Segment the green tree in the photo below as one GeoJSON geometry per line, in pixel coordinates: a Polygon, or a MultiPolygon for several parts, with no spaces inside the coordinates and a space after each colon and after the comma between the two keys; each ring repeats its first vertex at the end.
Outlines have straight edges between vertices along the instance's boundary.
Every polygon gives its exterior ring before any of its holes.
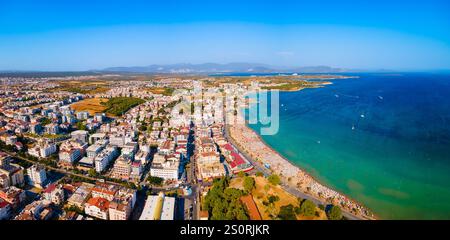
{"type": "Polygon", "coordinates": [[[246,213],[244,209],[243,208],[239,208],[237,211],[236,218],[238,220],[248,220],[249,218],[246,213]]]}
{"type": "Polygon", "coordinates": [[[268,198],[269,203],[272,204],[280,200],[279,196],[273,195],[269,195],[268,198]]]}
{"type": "Polygon", "coordinates": [[[203,204],[203,210],[209,211],[211,220],[244,220],[248,219],[246,210],[244,206],[240,200],[240,198],[244,193],[242,190],[234,188],[229,188],[229,179],[227,178],[215,179],[212,187],[209,191],[204,199],[203,204]]]}
{"type": "Polygon", "coordinates": [[[268,177],[268,181],[273,185],[279,185],[281,181],[279,176],[274,174],[273,174],[268,177]]]}
{"type": "Polygon", "coordinates": [[[262,177],[263,175],[263,173],[259,171],[257,172],[256,173],[257,178],[258,177],[262,177]]]}
{"type": "Polygon", "coordinates": [[[291,204],[288,205],[280,207],[280,210],[277,217],[282,220],[296,220],[296,215],[294,210],[294,206],[291,204]]]}
{"type": "Polygon", "coordinates": [[[150,184],[159,186],[162,185],[162,184],[164,180],[163,178],[153,176],[149,176],[147,179],[147,180],[150,184]]]}
{"type": "Polygon", "coordinates": [[[145,131],[147,130],[147,126],[145,125],[141,125],[139,128],[139,130],[144,132],[145,131]]]}
{"type": "Polygon", "coordinates": [[[71,207],[66,207],[65,209],[66,211],[70,211],[75,212],[79,214],[84,214],[84,211],[78,207],[73,205],[69,206],[71,207]]]}
{"type": "Polygon", "coordinates": [[[117,97],[109,99],[106,103],[101,103],[106,106],[105,112],[109,113],[113,115],[120,116],[122,115],[130,109],[136,106],[145,102],[144,100],[138,98],[128,97],[117,97]]]}
{"type": "Polygon", "coordinates": [[[302,202],[300,205],[300,214],[304,216],[309,217],[314,216],[315,212],[316,205],[310,200],[307,199],[303,201],[302,202]]]}
{"type": "Polygon", "coordinates": [[[243,185],[245,190],[249,193],[254,189],[255,185],[255,180],[251,177],[246,176],[244,179],[244,181],[243,185]]]}
{"type": "Polygon", "coordinates": [[[46,118],[46,117],[42,119],[40,123],[41,123],[42,126],[48,125],[48,124],[52,123],[52,120],[48,118],[46,118]]]}
{"type": "Polygon", "coordinates": [[[241,171],[241,172],[238,173],[238,177],[242,177],[241,178],[245,177],[245,173],[241,171]]]}
{"type": "Polygon", "coordinates": [[[336,206],[333,205],[330,209],[327,214],[329,220],[342,220],[343,217],[342,214],[340,207],[336,206]]]}
{"type": "Polygon", "coordinates": [[[78,130],[86,130],[87,128],[85,124],[81,121],[78,121],[76,125],[78,130]]]}

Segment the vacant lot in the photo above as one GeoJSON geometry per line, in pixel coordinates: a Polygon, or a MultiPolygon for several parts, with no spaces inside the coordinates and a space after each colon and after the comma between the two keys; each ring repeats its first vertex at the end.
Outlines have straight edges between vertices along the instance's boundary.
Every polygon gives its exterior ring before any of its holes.
{"type": "Polygon", "coordinates": [[[71,105],[71,108],[76,111],[88,111],[90,115],[94,115],[96,113],[103,113],[106,108],[107,107],[101,104],[104,103],[108,101],[108,99],[98,98],[91,98],[89,99],[85,99],[81,101],[75,103],[71,105]]]}

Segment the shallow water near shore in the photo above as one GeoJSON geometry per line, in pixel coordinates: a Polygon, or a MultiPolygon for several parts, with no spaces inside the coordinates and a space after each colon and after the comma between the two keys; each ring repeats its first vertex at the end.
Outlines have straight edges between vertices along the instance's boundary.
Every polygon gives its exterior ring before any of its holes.
{"type": "MultiPolygon", "coordinates": [[[[333,80],[333,85],[293,92],[280,92],[280,129],[276,135],[262,136],[263,140],[285,157],[303,169],[324,184],[337,190],[362,203],[384,219],[450,219],[450,76],[441,74],[407,73],[403,74],[356,74],[359,78],[333,80]]],[[[260,124],[250,125],[259,134],[260,124]]]]}

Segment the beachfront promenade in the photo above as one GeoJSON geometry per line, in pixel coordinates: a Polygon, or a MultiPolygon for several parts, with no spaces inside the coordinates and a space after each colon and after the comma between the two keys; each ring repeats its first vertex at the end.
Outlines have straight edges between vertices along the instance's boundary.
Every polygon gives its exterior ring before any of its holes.
{"type": "Polygon", "coordinates": [[[337,192],[322,185],[291,163],[265,144],[256,133],[244,124],[232,124],[225,127],[225,136],[238,150],[246,158],[254,165],[256,170],[261,172],[266,176],[274,173],[280,176],[282,180],[281,186],[284,190],[297,197],[310,200],[317,204],[333,204],[338,205],[342,208],[343,216],[352,220],[375,219],[368,216],[370,212],[360,205],[337,192]],[[266,163],[270,164],[270,170],[262,165],[266,163]],[[355,209],[357,213],[355,214],[355,209]]]}

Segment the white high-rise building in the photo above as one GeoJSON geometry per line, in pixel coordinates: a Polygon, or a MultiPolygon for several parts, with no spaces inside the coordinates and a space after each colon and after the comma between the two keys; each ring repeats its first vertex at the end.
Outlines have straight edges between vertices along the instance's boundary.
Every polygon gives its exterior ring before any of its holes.
{"type": "Polygon", "coordinates": [[[118,151],[116,147],[114,146],[109,146],[100,152],[95,158],[95,168],[98,173],[99,173],[103,172],[108,165],[113,159],[117,157],[118,153],[118,151]]]}
{"type": "Polygon", "coordinates": [[[27,169],[27,172],[30,179],[30,185],[32,185],[39,188],[43,188],[44,184],[45,185],[47,178],[47,176],[46,171],[44,167],[39,165],[34,165],[27,169]]]}

